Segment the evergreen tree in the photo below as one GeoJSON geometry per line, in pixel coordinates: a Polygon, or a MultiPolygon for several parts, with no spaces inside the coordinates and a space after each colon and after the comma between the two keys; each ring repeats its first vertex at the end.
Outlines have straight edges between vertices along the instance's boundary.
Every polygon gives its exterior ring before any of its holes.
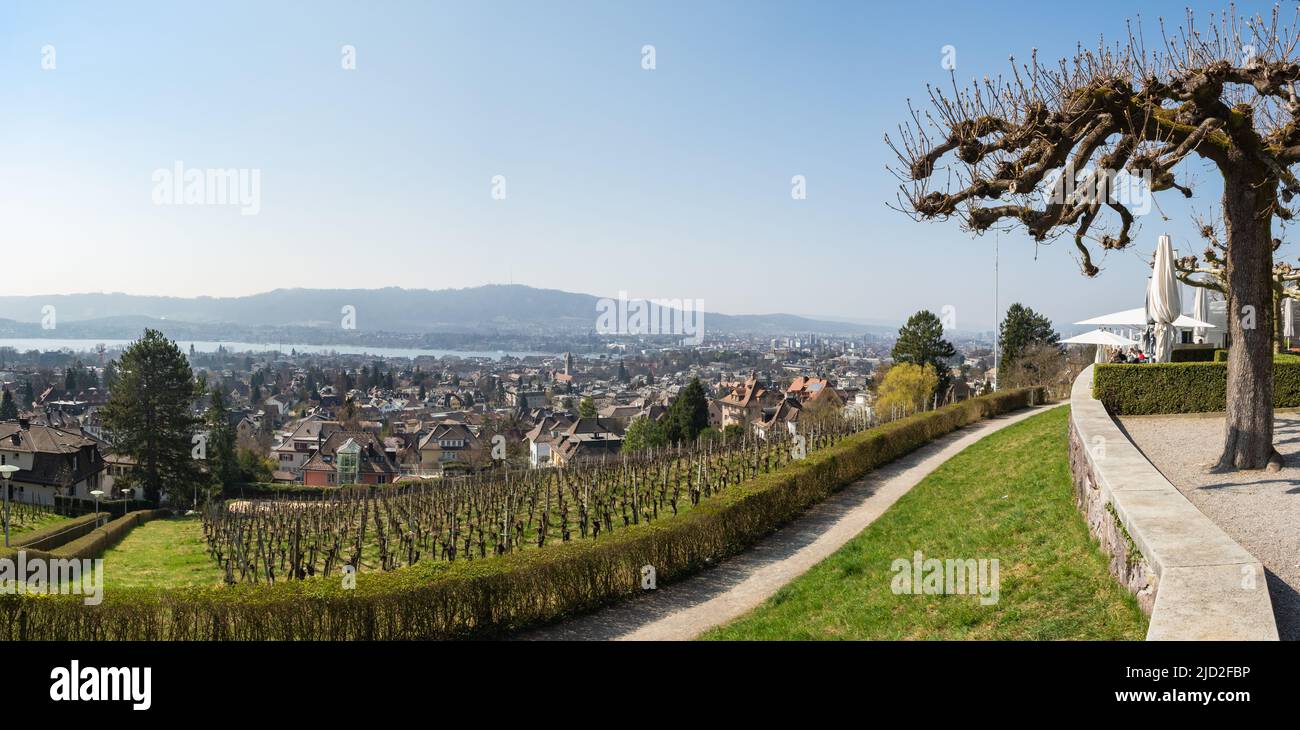
{"type": "Polygon", "coordinates": [[[708,427],[708,399],[698,378],[693,378],[689,384],[683,389],[670,407],[665,417],[665,426],[668,438],[672,443],[689,443],[694,441],[701,431],[708,427]]]}
{"type": "Polygon", "coordinates": [[[4,388],[2,396],[0,396],[0,421],[6,421],[18,419],[18,409],[12,394],[8,388],[4,388]]]}
{"type": "Polygon", "coordinates": [[[948,360],[956,355],[956,350],[952,344],[943,338],[943,327],[939,318],[928,310],[921,310],[910,317],[904,327],[900,328],[898,338],[893,348],[891,356],[895,363],[909,363],[919,365],[932,365],[939,377],[936,390],[942,392],[947,389],[950,380],[948,360]]]}
{"type": "Polygon", "coordinates": [[[240,467],[237,459],[236,446],[236,435],[229,422],[229,414],[221,390],[215,384],[210,391],[210,403],[205,415],[207,430],[206,455],[210,475],[216,485],[224,487],[236,485],[240,478],[240,467]]]}
{"type": "Polygon", "coordinates": [[[1001,355],[1001,366],[1005,369],[1017,360],[1031,345],[1040,344],[1052,346],[1057,345],[1059,337],[1048,318],[1017,302],[1009,307],[1003,320],[999,339],[1001,355]]]}
{"type": "Polygon", "coordinates": [[[133,486],[143,487],[147,499],[157,504],[165,494],[178,502],[191,493],[202,476],[192,455],[192,439],[199,421],[191,412],[191,405],[196,395],[193,375],[184,354],[175,343],[156,330],[146,329],[143,336],[126,348],[118,362],[118,377],[116,387],[101,412],[115,452],[131,457],[136,465],[129,478],[133,486]]]}

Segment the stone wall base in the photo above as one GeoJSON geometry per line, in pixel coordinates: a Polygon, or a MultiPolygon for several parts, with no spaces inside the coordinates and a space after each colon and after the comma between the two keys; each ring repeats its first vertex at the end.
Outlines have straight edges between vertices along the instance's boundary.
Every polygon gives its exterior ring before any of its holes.
{"type": "Polygon", "coordinates": [[[1135,596],[1142,611],[1148,615],[1153,611],[1158,585],[1158,578],[1118,518],[1114,509],[1097,484],[1082,441],[1071,418],[1069,429],[1069,457],[1074,486],[1076,507],[1082,512],[1091,533],[1098,541],[1102,550],[1110,557],[1110,570],[1117,580],[1135,596]]]}

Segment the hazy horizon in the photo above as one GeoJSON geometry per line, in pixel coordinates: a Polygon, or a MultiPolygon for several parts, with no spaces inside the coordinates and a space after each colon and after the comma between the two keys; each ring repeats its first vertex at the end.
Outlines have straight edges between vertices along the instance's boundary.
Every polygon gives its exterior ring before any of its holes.
{"type": "MultiPolygon", "coordinates": [[[[887,207],[897,192],[883,135],[907,119],[908,99],[925,109],[926,85],[952,83],[941,63],[944,46],[955,48],[957,82],[1007,72],[1009,54],[1051,60],[1123,33],[1131,5],[1048,6],[1027,17],[1021,3],[954,4],[916,24],[914,7],[845,2],[802,7],[772,2],[665,3],[648,6],[583,2],[487,5],[392,3],[380,11],[345,4],[196,6],[148,3],[149,24],[135,23],[117,8],[91,3],[50,5],[0,2],[0,78],[14,112],[0,118],[0,133],[12,141],[0,187],[0,237],[16,243],[0,295],[119,292],[148,296],[242,296],[284,288],[461,288],[508,283],[602,296],[702,299],[710,311],[728,314],[788,313],[811,318],[900,321],[919,309],[954,308],[958,331],[991,330],[994,320],[993,247],[1000,240],[1000,306],[1022,301],[1066,328],[1076,319],[1142,305],[1147,258],[1159,233],[1169,232],[1182,253],[1200,252],[1190,213],[1211,213],[1220,202],[1217,178],[1189,165],[1193,200],[1163,193],[1140,223],[1133,248],[1098,258],[1104,272],[1093,281],[1080,276],[1071,241],[1036,245],[1021,229],[972,240],[955,222],[916,223],[887,207]],[[160,204],[157,179],[182,169],[257,171],[256,214],[228,205],[160,204]],[[806,200],[791,197],[794,175],[806,182],[806,200]],[[646,45],[653,46],[654,69],[645,69],[646,45]]],[[[1147,3],[1147,34],[1156,32],[1154,17],[1181,18],[1184,2],[1147,3]]]]}

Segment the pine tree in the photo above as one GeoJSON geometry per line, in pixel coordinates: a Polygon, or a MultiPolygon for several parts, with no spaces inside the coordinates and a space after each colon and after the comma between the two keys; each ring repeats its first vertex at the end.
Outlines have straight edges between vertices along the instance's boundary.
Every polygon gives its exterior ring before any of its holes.
{"type": "Polygon", "coordinates": [[[159,331],[146,329],[143,336],[126,348],[118,362],[117,384],[101,412],[115,452],[131,457],[136,465],[129,478],[135,486],[142,486],[147,499],[157,504],[165,494],[178,502],[191,493],[203,477],[192,455],[192,439],[200,420],[191,413],[191,405],[196,395],[193,375],[183,352],[159,331]]]}
{"type": "Polygon", "coordinates": [[[207,429],[206,456],[211,478],[219,486],[232,486],[239,482],[240,470],[236,448],[236,435],[229,422],[229,414],[221,390],[215,384],[210,391],[210,403],[205,415],[207,429]]]}
{"type": "Polygon", "coordinates": [[[1060,336],[1054,331],[1052,323],[1048,318],[1017,302],[1012,304],[1008,309],[1002,324],[1000,335],[1001,366],[1004,370],[1017,360],[1031,345],[1040,344],[1056,346],[1060,336]]]}
{"type": "Polygon", "coordinates": [[[2,397],[0,395],[0,421],[14,420],[18,418],[18,409],[12,394],[8,388],[4,388],[2,397]]]}
{"type": "Polygon", "coordinates": [[[941,393],[946,390],[950,380],[948,360],[956,355],[956,350],[952,344],[943,338],[943,327],[939,318],[928,310],[921,310],[910,317],[904,327],[900,328],[898,338],[893,348],[891,356],[895,363],[907,363],[933,366],[939,378],[936,390],[941,393]]]}
{"type": "Polygon", "coordinates": [[[693,378],[689,384],[683,389],[670,407],[665,417],[665,426],[668,438],[672,443],[689,443],[694,441],[701,431],[708,427],[708,399],[698,378],[693,378]]]}

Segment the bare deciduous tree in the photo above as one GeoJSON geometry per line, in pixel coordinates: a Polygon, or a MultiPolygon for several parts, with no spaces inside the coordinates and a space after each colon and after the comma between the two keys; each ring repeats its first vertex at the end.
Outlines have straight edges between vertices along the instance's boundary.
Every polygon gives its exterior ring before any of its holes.
{"type": "Polygon", "coordinates": [[[1189,198],[1193,191],[1174,178],[1192,156],[1210,163],[1222,176],[1226,239],[1225,264],[1231,338],[1225,441],[1217,468],[1260,468],[1279,460],[1273,447],[1272,309],[1270,283],[1273,221],[1293,217],[1286,205],[1300,187],[1290,168],[1300,160],[1300,101],[1296,98],[1298,25],[1281,23],[1276,7],[1270,17],[1242,17],[1233,6],[1201,30],[1190,10],[1182,27],[1170,33],[1160,22],[1160,44],[1148,49],[1139,23],[1131,23],[1124,42],[1078,53],[1054,66],[1039,65],[1036,52],[1029,64],[1013,65],[1010,78],[987,79],[967,89],[930,90],[931,111],[917,112],[887,141],[901,160],[901,208],[919,220],[958,217],[967,229],[980,234],[996,226],[1021,224],[1040,243],[1072,233],[1084,274],[1097,275],[1090,244],[1108,251],[1130,245],[1136,217],[1123,193],[1137,186],[1153,193],[1175,189],[1189,198]]]}
{"type": "MultiPolygon", "coordinates": [[[[1194,255],[1182,257],[1175,261],[1175,274],[1181,283],[1215,291],[1226,296],[1229,290],[1225,262],[1227,247],[1217,226],[1212,222],[1201,221],[1198,226],[1200,234],[1206,239],[1207,245],[1200,258],[1194,255]]],[[[1283,300],[1288,299],[1300,300],[1300,270],[1290,263],[1274,260],[1270,276],[1274,341],[1279,352],[1284,348],[1281,322],[1283,300]]],[[[1274,238],[1271,251],[1275,254],[1282,244],[1281,239],[1274,238]]]]}

